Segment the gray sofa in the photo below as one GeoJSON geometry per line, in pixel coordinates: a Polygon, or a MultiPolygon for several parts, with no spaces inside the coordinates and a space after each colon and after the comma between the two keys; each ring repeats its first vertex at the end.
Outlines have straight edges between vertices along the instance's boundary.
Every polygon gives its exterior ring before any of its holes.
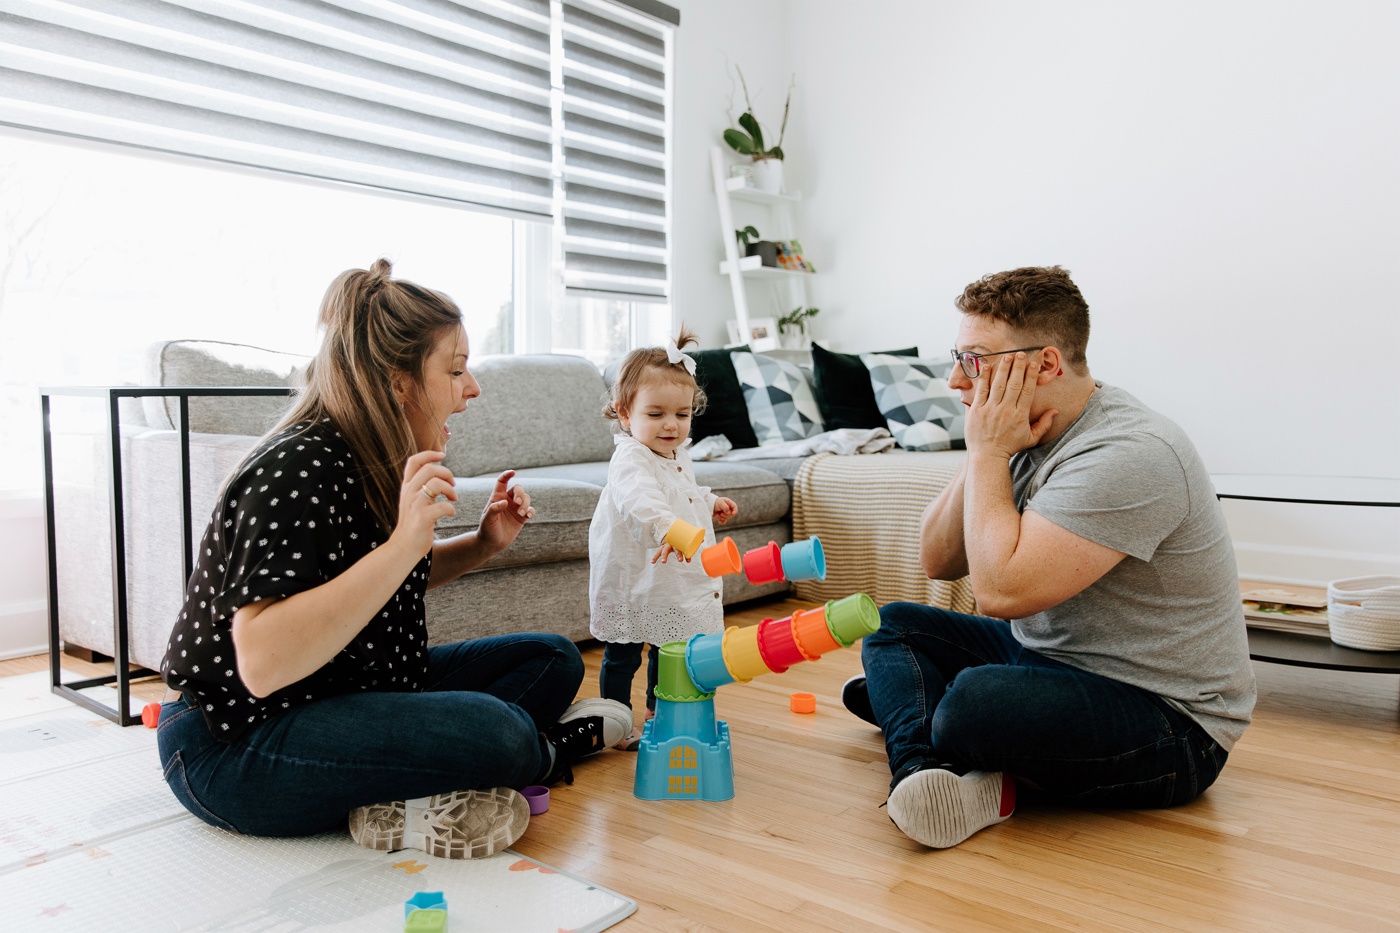
{"type": "MultiPolygon", "coordinates": [[[[440,535],[472,530],[500,471],[514,468],[538,512],[511,548],[471,574],[428,592],[428,624],[432,644],[521,629],[557,632],[579,641],[588,638],[588,526],[603,485],[613,448],[610,425],[600,415],[606,384],[594,365],[577,356],[537,355],[485,357],[472,361],[483,394],[452,420],[446,464],[458,479],[457,516],[438,525],[440,535]]],[[[156,668],[183,596],[177,404],[151,399],[124,409],[122,434],[127,552],[126,568],[131,660],[156,668]]],[[[101,434],[78,430],[55,433],[60,632],[65,643],[109,656],[113,653],[111,551],[101,532],[110,522],[101,434]]],[[[196,545],[214,505],[220,483],[285,406],[285,399],[191,399],[191,486],[196,545]]],[[[698,481],[739,504],[739,517],[719,530],[744,550],[790,539],[791,485],[802,459],[698,463],[698,481]]],[[[151,348],[144,378],[160,386],[293,385],[302,358],[215,342],[171,341],[151,348]]],[[[753,587],[741,574],[722,578],[724,604],[785,591],[785,582],[753,587]]]]}

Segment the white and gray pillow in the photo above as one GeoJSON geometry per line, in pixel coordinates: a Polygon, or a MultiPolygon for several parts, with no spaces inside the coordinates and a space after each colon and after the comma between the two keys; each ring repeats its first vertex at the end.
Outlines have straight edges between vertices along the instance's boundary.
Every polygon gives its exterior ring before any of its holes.
{"type": "Polygon", "coordinates": [[[931,451],[964,448],[965,410],[959,395],[948,386],[947,380],[953,364],[950,360],[938,360],[883,354],[862,354],[861,359],[868,369],[877,405],[898,445],[906,450],[931,451]]]}
{"type": "Polygon", "coordinates": [[[744,397],[749,419],[761,447],[810,437],[823,432],[822,419],[808,377],[799,366],[787,361],[748,352],[733,352],[731,357],[744,397]]]}

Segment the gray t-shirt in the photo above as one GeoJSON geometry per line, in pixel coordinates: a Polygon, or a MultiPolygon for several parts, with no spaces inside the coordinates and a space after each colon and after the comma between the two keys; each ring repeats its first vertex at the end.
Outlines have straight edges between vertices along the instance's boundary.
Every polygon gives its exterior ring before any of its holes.
{"type": "Polygon", "coordinates": [[[1155,693],[1193,718],[1227,751],[1248,725],[1256,697],[1232,542],[1209,476],[1193,445],[1179,427],[1121,389],[1100,384],[1079,418],[1053,444],[1024,451],[1010,461],[1017,510],[1033,510],[1056,525],[1127,556],[1095,583],[1058,606],[1012,623],[1015,636],[1026,647],[1069,664],[1155,693]]]}

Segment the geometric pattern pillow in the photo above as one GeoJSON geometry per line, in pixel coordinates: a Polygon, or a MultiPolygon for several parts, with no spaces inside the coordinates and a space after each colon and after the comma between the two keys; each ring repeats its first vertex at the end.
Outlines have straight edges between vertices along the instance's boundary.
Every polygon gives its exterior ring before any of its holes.
{"type": "Polygon", "coordinates": [[[948,386],[947,379],[953,365],[951,360],[937,360],[881,354],[862,354],[861,358],[869,372],[878,407],[886,419],[888,428],[899,446],[907,450],[930,451],[964,448],[965,409],[958,394],[948,386]]]}
{"type": "Polygon", "coordinates": [[[730,356],[743,391],[751,425],[761,447],[810,437],[823,431],[821,416],[807,375],[796,364],[755,353],[735,352],[730,356]]]}

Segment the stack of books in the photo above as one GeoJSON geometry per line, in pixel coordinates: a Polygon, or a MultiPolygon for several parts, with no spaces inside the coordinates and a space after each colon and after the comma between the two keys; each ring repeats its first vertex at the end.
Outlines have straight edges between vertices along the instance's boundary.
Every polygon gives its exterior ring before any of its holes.
{"type": "Polygon", "coordinates": [[[1242,596],[1246,623],[1249,627],[1325,638],[1329,638],[1327,599],[1325,594],[1317,595],[1286,587],[1243,589],[1242,596]]]}

